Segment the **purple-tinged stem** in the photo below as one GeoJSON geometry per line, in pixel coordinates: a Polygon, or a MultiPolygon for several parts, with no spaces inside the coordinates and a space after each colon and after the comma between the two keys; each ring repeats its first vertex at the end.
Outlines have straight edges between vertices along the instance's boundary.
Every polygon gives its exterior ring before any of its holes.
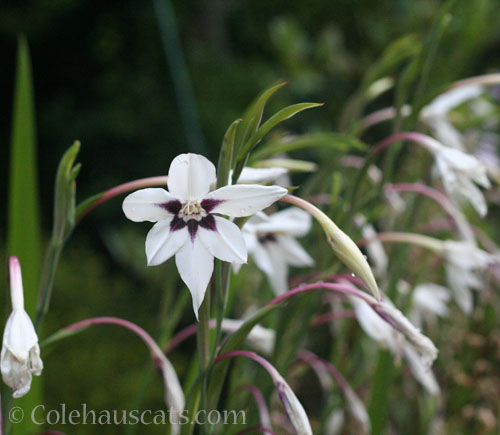
{"type": "Polygon", "coordinates": [[[132,191],[143,188],[158,186],[166,186],[167,182],[167,176],[158,176],[154,177],[139,179],[124,183],[109,189],[102,194],[83,214],[79,216],[78,223],[87,215],[98,206],[103,203],[119,195],[132,191]]]}
{"type": "Polygon", "coordinates": [[[348,384],[343,376],[334,365],[327,361],[319,357],[312,352],[304,349],[300,349],[297,353],[298,358],[308,364],[312,366],[318,365],[324,367],[335,381],[343,392],[348,388],[348,384]]]}
{"type": "Polygon", "coordinates": [[[271,421],[269,412],[267,407],[266,402],[260,390],[256,386],[251,384],[247,384],[242,387],[248,390],[253,396],[257,406],[259,412],[260,422],[262,427],[271,427],[271,421]]]}
{"type": "Polygon", "coordinates": [[[317,290],[327,290],[343,294],[355,296],[362,299],[371,306],[376,304],[376,300],[370,295],[350,286],[341,284],[321,282],[323,283],[317,283],[305,285],[302,285],[283,294],[275,298],[266,304],[265,306],[276,305],[288,299],[297,294],[317,290]]]}
{"type": "Polygon", "coordinates": [[[443,209],[456,223],[457,228],[466,240],[474,241],[475,239],[474,235],[467,221],[460,211],[453,204],[446,195],[435,189],[421,183],[401,183],[399,184],[389,184],[384,187],[385,191],[389,193],[394,192],[415,192],[426,196],[432,199],[442,207],[443,209]]]}
{"type": "Polygon", "coordinates": [[[418,144],[422,146],[430,151],[434,151],[441,144],[431,137],[421,133],[415,132],[399,132],[401,133],[396,133],[386,138],[377,144],[373,150],[373,153],[376,154],[380,152],[392,144],[403,141],[410,141],[418,144]]]}
{"type": "Polygon", "coordinates": [[[491,85],[500,84],[500,73],[491,73],[493,74],[488,74],[476,76],[460,80],[453,83],[449,88],[449,90],[467,86],[474,85],[491,85]]]}
{"type": "Polygon", "coordinates": [[[133,332],[141,338],[150,349],[156,361],[157,356],[163,353],[155,341],[144,329],[129,321],[124,319],[113,317],[96,317],[77,322],[66,327],[65,330],[76,331],[93,325],[102,324],[112,324],[124,327],[133,332]]]}

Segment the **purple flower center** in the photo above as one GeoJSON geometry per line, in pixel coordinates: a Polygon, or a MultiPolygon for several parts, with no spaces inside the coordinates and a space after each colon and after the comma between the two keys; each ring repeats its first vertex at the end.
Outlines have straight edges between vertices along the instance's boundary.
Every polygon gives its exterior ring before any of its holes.
{"type": "Polygon", "coordinates": [[[201,200],[201,204],[187,202],[189,203],[183,204],[177,200],[169,201],[165,203],[158,204],[158,206],[166,210],[174,216],[170,224],[170,231],[172,232],[180,230],[187,226],[188,231],[192,241],[194,241],[199,227],[212,231],[217,231],[217,227],[215,219],[210,213],[217,205],[223,202],[222,200],[209,199],[201,200]]]}

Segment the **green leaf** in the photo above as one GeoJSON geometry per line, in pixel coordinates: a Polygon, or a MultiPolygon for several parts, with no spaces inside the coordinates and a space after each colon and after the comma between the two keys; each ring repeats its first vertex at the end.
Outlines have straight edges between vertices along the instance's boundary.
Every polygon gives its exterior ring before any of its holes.
{"type": "Polygon", "coordinates": [[[75,141],[73,145],[65,152],[59,164],[56,176],[55,186],[52,236],[44,258],[44,263],[40,281],[39,296],[36,315],[35,326],[39,327],[44,316],[48,312],[55,274],[61,253],[66,239],[73,229],[76,214],[75,209],[75,196],[76,184],[75,180],[80,170],[80,165],[73,166],[75,160],[78,154],[80,147],[80,141],[75,141]]]}
{"type": "MultiPolygon", "coordinates": [[[[239,348],[255,325],[260,322],[268,315],[282,304],[263,306],[235,332],[232,334],[226,342],[222,344],[219,354],[225,353],[239,348]]],[[[210,381],[208,399],[210,409],[215,409],[218,401],[229,366],[230,360],[226,359],[216,364],[213,368],[210,377],[210,381]]]]}
{"type": "Polygon", "coordinates": [[[287,107],[279,111],[270,118],[250,137],[243,147],[238,158],[241,160],[245,159],[246,157],[270,130],[283,121],[292,117],[296,114],[304,110],[321,106],[324,104],[322,103],[299,103],[287,107]]]}
{"type": "Polygon", "coordinates": [[[410,34],[402,37],[395,41],[385,49],[380,58],[375,64],[368,69],[362,83],[363,88],[367,88],[372,83],[376,80],[390,74],[404,61],[412,58],[420,52],[422,44],[418,36],[414,34],[410,34]]]}
{"type": "Polygon", "coordinates": [[[252,154],[252,161],[258,161],[278,154],[285,153],[312,148],[318,148],[333,149],[339,151],[345,152],[353,150],[366,150],[367,146],[360,140],[353,136],[337,133],[314,133],[300,136],[290,140],[286,136],[277,141],[270,142],[252,154]]]}
{"type": "Polygon", "coordinates": [[[246,142],[257,130],[260,124],[265,106],[270,97],[279,89],[286,85],[289,82],[282,82],[262,92],[257,98],[249,107],[244,114],[242,122],[235,139],[234,158],[237,157],[242,147],[246,142]]]}
{"type": "Polygon", "coordinates": [[[373,82],[388,75],[394,74],[395,70],[403,63],[416,57],[421,51],[422,43],[417,35],[410,34],[396,40],[383,52],[379,60],[367,70],[358,89],[350,98],[345,105],[339,123],[339,130],[344,131],[351,126],[352,122],[357,120],[362,112],[366,104],[370,101],[369,88],[373,82]]]}
{"type": "Polygon", "coordinates": [[[36,303],[42,251],[40,222],[37,161],[36,150],[36,134],[34,100],[29,50],[25,37],[19,38],[15,84],[11,148],[9,193],[8,208],[8,255],[18,255],[21,264],[23,276],[25,308],[31,317],[34,313],[36,303]]]}
{"type": "Polygon", "coordinates": [[[230,171],[232,167],[233,156],[236,136],[239,126],[242,121],[241,119],[237,119],[230,125],[224,136],[222,146],[219,154],[219,158],[217,168],[217,188],[227,185],[229,178],[230,171]]]}
{"type": "MultiPolygon", "coordinates": [[[[25,37],[20,37],[18,43],[17,61],[14,96],[10,164],[10,174],[8,208],[7,254],[18,256],[22,269],[25,308],[31,318],[34,314],[37,299],[38,283],[40,277],[41,251],[41,237],[36,146],[36,132],[34,98],[31,64],[28,45],[25,37]]],[[[32,384],[30,392],[23,398],[16,400],[15,405],[22,408],[27,416],[37,404],[42,403],[42,384],[40,378],[34,378],[32,384]]],[[[33,433],[39,430],[28,417],[21,422],[12,426],[12,433],[17,434],[33,433]]]]}

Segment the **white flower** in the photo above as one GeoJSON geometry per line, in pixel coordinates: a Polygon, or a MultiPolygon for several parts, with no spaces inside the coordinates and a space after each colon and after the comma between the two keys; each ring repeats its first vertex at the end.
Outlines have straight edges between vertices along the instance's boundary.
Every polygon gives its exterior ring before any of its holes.
{"type": "Polygon", "coordinates": [[[396,330],[384,320],[364,301],[358,298],[352,297],[350,299],[353,305],[356,317],[360,325],[367,335],[368,335],[383,347],[388,349],[396,355],[404,357],[408,364],[409,368],[416,380],[422,384],[430,394],[438,394],[439,388],[432,372],[430,369],[430,363],[437,357],[437,350],[429,339],[421,334],[406,318],[403,314],[388,302],[383,302],[379,304],[380,311],[384,314],[387,314],[400,331],[396,330]]]}
{"type": "Polygon", "coordinates": [[[451,296],[448,288],[432,283],[424,283],[415,287],[412,295],[413,305],[409,317],[416,326],[421,327],[424,319],[432,321],[437,317],[443,317],[447,316],[449,311],[448,304],[451,296]]]}
{"type": "Polygon", "coordinates": [[[216,181],[216,171],[214,165],[205,157],[195,154],[181,154],[172,161],[168,175],[168,191],[160,188],[150,188],[137,191],[127,196],[123,203],[123,211],[128,218],[136,222],[145,221],[156,222],[146,237],[146,253],[149,266],[158,265],[175,255],[176,263],[181,277],[191,292],[194,312],[198,316],[198,310],[203,301],[206,289],[213,272],[213,257],[230,262],[241,264],[247,261],[247,250],[240,230],[234,223],[216,214],[238,217],[249,216],[269,206],[287,193],[286,189],[276,186],[240,185],[226,186],[216,190],[209,191],[216,181]]]}
{"type": "Polygon", "coordinates": [[[470,314],[473,309],[473,300],[471,288],[479,290],[483,287],[482,279],[477,272],[484,270],[491,264],[497,262],[494,256],[480,249],[472,243],[463,241],[446,241],[444,244],[444,254],[446,261],[446,274],[448,283],[454,294],[454,298],[459,306],[465,313],[470,314]]]}
{"type": "Polygon", "coordinates": [[[446,146],[463,151],[465,152],[464,139],[461,133],[456,129],[448,118],[448,114],[452,109],[469,100],[475,99],[483,93],[483,87],[479,85],[475,84],[469,86],[459,87],[443,93],[433,100],[430,104],[423,108],[420,114],[421,119],[429,126],[438,140],[446,146]]]}
{"type": "Polygon", "coordinates": [[[9,260],[11,300],[12,304],[12,312],[9,317],[4,331],[1,355],[1,369],[2,377],[5,383],[14,390],[13,397],[19,398],[27,394],[30,389],[33,374],[39,376],[43,370],[43,365],[40,355],[40,349],[38,343],[38,338],[31,320],[24,309],[24,302],[21,270],[19,262],[17,257],[12,256],[9,260]]]}
{"type": "Polygon", "coordinates": [[[273,182],[284,175],[288,174],[288,169],[279,167],[259,168],[248,167],[244,167],[238,179],[237,184],[256,184],[273,182]]]}
{"type": "Polygon", "coordinates": [[[243,226],[243,233],[248,250],[258,266],[267,276],[276,294],[282,294],[288,290],[288,266],[302,267],[314,265],[314,261],[294,238],[306,235],[311,227],[311,218],[310,214],[296,207],[291,207],[268,216],[260,214],[254,216],[243,226]]]}
{"type": "Polygon", "coordinates": [[[435,153],[436,164],[441,176],[446,191],[460,202],[469,201],[481,216],[485,216],[487,212],[487,204],[481,191],[474,183],[486,188],[491,187],[487,174],[486,167],[475,157],[458,150],[441,146],[435,153]]]}

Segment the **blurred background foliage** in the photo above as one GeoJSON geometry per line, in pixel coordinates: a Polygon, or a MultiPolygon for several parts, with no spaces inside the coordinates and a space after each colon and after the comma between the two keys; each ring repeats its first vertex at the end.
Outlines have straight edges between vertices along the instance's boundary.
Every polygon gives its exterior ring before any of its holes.
{"type": "MultiPolygon", "coordinates": [[[[366,70],[378,60],[386,47],[401,36],[412,34],[417,43],[425,43],[444,3],[437,0],[382,0],[378,2],[354,0],[268,1],[204,0],[149,1],[45,0],[20,1],[4,0],[0,6],[0,45],[2,52],[0,114],[0,161],[2,177],[0,195],[6,199],[11,128],[16,39],[21,32],[27,36],[32,58],[35,95],[42,224],[46,238],[51,226],[54,176],[60,156],[76,138],[83,143],[78,159],[83,165],[77,184],[77,198],[81,200],[108,187],[137,178],[165,174],[172,158],[183,151],[203,151],[214,162],[225,130],[261,90],[281,79],[291,83],[270,101],[267,113],[299,101],[325,101],[325,107],[306,112],[287,122],[285,127],[294,133],[336,130],[346,101],[358,87],[366,70]],[[184,57],[188,81],[186,88],[178,88],[182,78],[184,57]],[[181,41],[177,47],[173,38],[162,44],[161,31],[181,41]],[[176,20],[177,28],[164,21],[165,17],[176,20]]],[[[76,320],[101,315],[124,317],[139,324],[160,339],[159,334],[169,317],[172,304],[187,292],[180,284],[173,264],[146,270],[143,246],[147,226],[129,225],[122,213],[120,199],[116,199],[96,210],[78,227],[65,250],[56,278],[53,302],[44,329],[46,335],[76,320]]],[[[126,331],[110,326],[98,326],[59,344],[45,354],[44,389],[48,409],[64,402],[70,410],[85,402],[94,409],[124,409],[161,407],[162,385],[143,369],[151,366],[146,348],[126,331]],[[136,398],[143,391],[145,400],[136,398]]],[[[500,11],[498,0],[459,1],[453,6],[429,76],[428,89],[434,92],[454,80],[500,69],[500,11]]],[[[70,433],[123,433],[118,427],[71,428],[70,433]]],[[[181,376],[192,342],[171,357],[181,376]]],[[[467,401],[454,396],[457,427],[462,427],[467,401]]],[[[6,202],[2,200],[0,213],[1,237],[5,241],[6,202]]],[[[393,96],[389,93],[376,103],[378,108],[392,104],[393,96]]],[[[183,326],[194,321],[189,307],[180,321],[183,326]]],[[[253,268],[247,278],[262,284],[262,279],[253,268]]],[[[317,152],[299,153],[301,157],[318,160],[317,152]]],[[[2,273],[3,288],[7,288],[4,266],[2,273]]],[[[478,430],[484,426],[476,422],[469,428],[478,430]]],[[[313,393],[306,393],[314,407],[313,393]]],[[[420,433],[417,427],[407,433],[420,433]]],[[[459,346],[477,346],[468,342],[459,346]]],[[[330,154],[333,163],[338,156],[330,154]]]]}

